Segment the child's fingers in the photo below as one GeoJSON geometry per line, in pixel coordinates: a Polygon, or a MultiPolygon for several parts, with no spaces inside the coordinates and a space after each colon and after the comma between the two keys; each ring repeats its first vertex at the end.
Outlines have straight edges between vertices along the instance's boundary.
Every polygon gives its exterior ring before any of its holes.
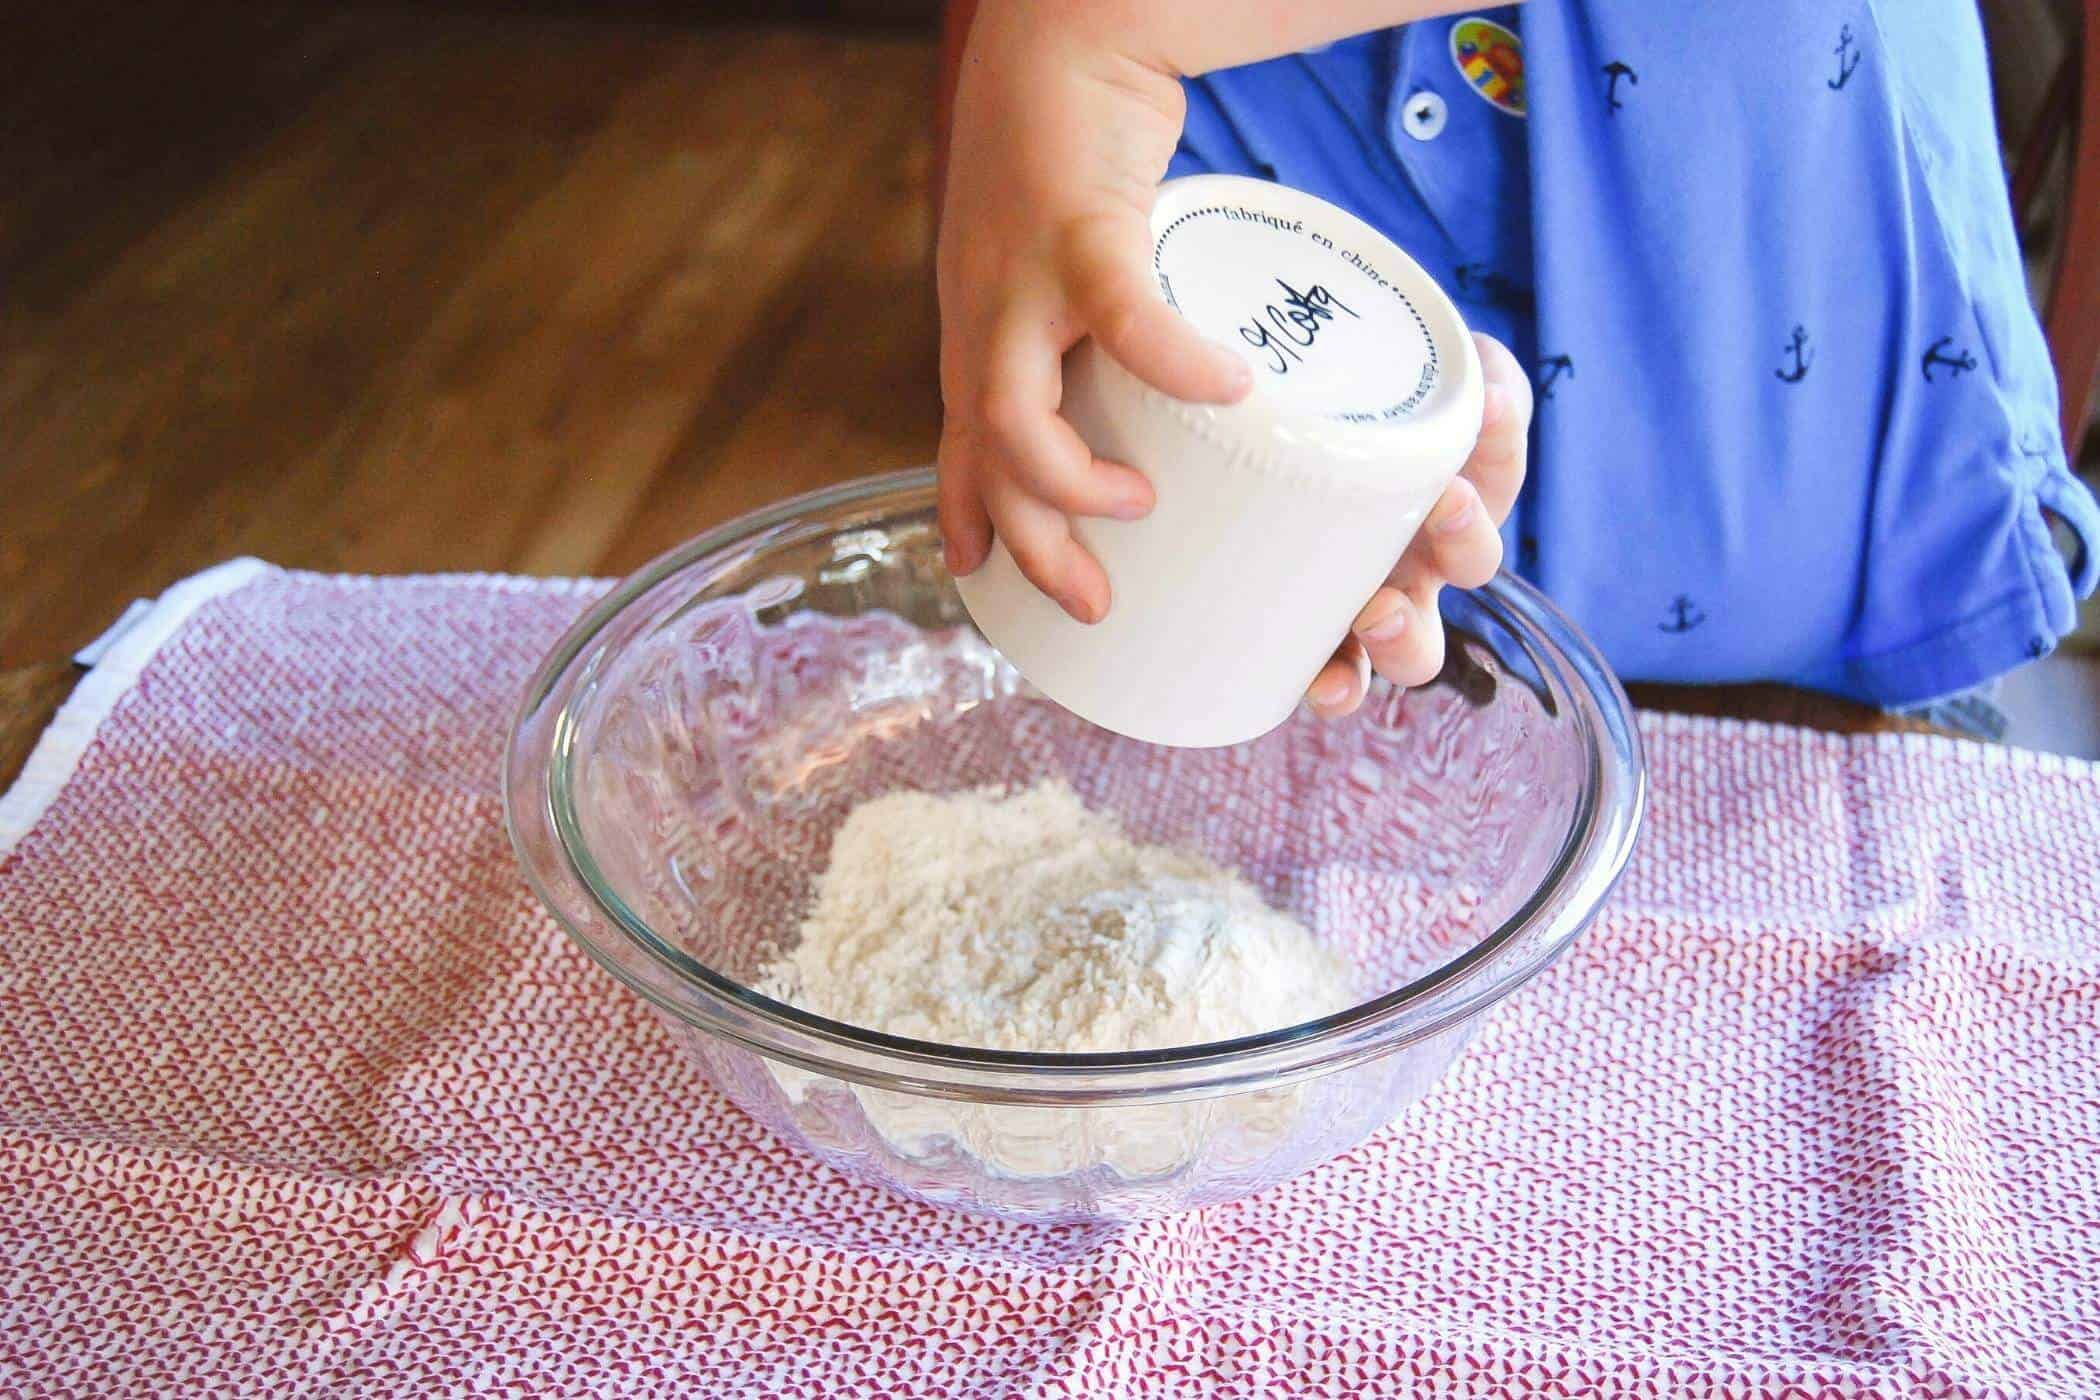
{"type": "Polygon", "coordinates": [[[1409,553],[1416,556],[1406,582],[1420,582],[1431,574],[1462,588],[1481,587],[1491,580],[1501,565],[1502,540],[1476,487],[1463,477],[1454,480],[1430,511],[1416,542],[1426,545],[1426,560],[1412,546],[1409,553]]]}
{"type": "Polygon", "coordinates": [[[1308,689],[1307,700],[1316,713],[1325,718],[1339,718],[1354,712],[1364,701],[1373,671],[1402,688],[1426,685],[1442,671],[1445,654],[1445,634],[1436,603],[1441,584],[1432,580],[1406,589],[1390,585],[1380,589],[1359,613],[1351,632],[1308,689]]]}
{"type": "Polygon", "coordinates": [[[1138,520],[1151,511],[1156,497],[1148,480],[1133,468],[1094,457],[1082,439],[1059,414],[1007,407],[995,400],[987,404],[990,444],[1018,483],[1038,499],[1069,516],[1102,516],[1125,520],[1138,520]]]}
{"type": "Polygon", "coordinates": [[[991,524],[970,469],[952,440],[944,436],[939,456],[938,493],[938,517],[943,540],[946,565],[953,576],[962,577],[976,570],[988,555],[992,541],[991,524]]]}
{"type": "Polygon", "coordinates": [[[1534,405],[1531,383],[1513,354],[1493,337],[1475,335],[1486,387],[1482,435],[1461,474],[1474,484],[1492,520],[1498,523],[1507,517],[1525,477],[1529,426],[1534,405]]]}
{"type": "MultiPolygon", "coordinates": [[[[1156,498],[1152,487],[1143,474],[1127,466],[1086,455],[1083,466],[1046,470],[1041,455],[1013,459],[1017,478],[1039,499],[1069,516],[1096,516],[1128,521],[1141,519],[1151,511],[1156,498]]],[[[1078,440],[1061,418],[1051,420],[1057,428],[1078,440]]]]}
{"type": "Polygon", "coordinates": [[[1316,714],[1329,719],[1339,718],[1355,712],[1367,694],[1371,673],[1370,659],[1362,642],[1352,636],[1345,639],[1308,688],[1307,701],[1316,714]]]}
{"type": "Polygon", "coordinates": [[[1105,516],[1132,521],[1149,512],[1155,499],[1152,488],[1142,474],[1129,467],[1099,460],[1058,412],[1062,396],[1061,351],[1043,316],[1015,309],[995,332],[975,406],[979,442],[996,460],[991,469],[1002,469],[1033,495],[1066,515],[1105,516]]]}
{"type": "Polygon", "coordinates": [[[1199,403],[1234,403],[1252,388],[1252,370],[1236,353],[1205,338],[1164,300],[1147,272],[1151,237],[1145,220],[1134,212],[1127,218],[1102,215],[1080,220],[1067,229],[1064,242],[1065,285],[1086,329],[1118,363],[1144,382],[1172,397],[1199,403]]]}
{"type": "Polygon", "coordinates": [[[1506,518],[1524,481],[1533,401],[1530,383],[1513,355],[1493,337],[1475,335],[1487,388],[1482,433],[1460,475],[1440,498],[1394,570],[1391,583],[1412,593],[1426,588],[1433,608],[1434,589],[1448,582],[1461,587],[1479,587],[1491,580],[1503,557],[1498,525],[1506,518]]]}
{"type": "Polygon", "coordinates": [[[1359,614],[1352,627],[1352,636],[1364,647],[1374,670],[1401,688],[1422,685],[1433,679],[1442,667],[1445,635],[1435,605],[1436,584],[1431,583],[1410,591],[1392,586],[1381,588],[1359,614]]]}
{"type": "Polygon", "coordinates": [[[1110,599],[1109,582],[1096,560],[1072,537],[1065,517],[1012,482],[994,477],[985,484],[985,505],[998,536],[1025,577],[1078,621],[1091,624],[1106,615],[1110,599]]]}

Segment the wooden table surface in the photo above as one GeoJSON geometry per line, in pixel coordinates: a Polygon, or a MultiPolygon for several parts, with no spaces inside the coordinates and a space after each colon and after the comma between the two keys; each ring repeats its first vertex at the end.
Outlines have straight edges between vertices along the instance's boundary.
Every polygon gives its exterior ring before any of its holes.
{"type": "MultiPolygon", "coordinates": [[[[439,9],[337,10],[289,1],[216,9],[103,0],[22,19],[0,55],[0,629],[0,785],[10,780],[75,674],[65,659],[135,599],[233,554],[331,570],[620,574],[703,528],[783,494],[931,458],[938,431],[935,318],[927,278],[931,35],[824,27],[692,26],[439,9]]],[[[1643,688],[1643,703],[1849,729],[1890,727],[1873,711],[1778,688],[1714,691],[1643,688]]]]}

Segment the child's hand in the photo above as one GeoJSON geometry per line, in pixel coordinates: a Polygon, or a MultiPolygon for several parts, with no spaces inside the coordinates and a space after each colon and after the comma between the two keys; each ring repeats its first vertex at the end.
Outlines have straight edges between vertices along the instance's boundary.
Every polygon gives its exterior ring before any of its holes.
{"type": "Polygon", "coordinates": [[[1153,505],[1152,487],[1138,471],[1096,458],[1060,414],[1062,354],[1088,334],[1139,379],[1183,401],[1234,402],[1251,388],[1251,371],[1236,354],[1203,338],[1160,298],[1148,274],[1150,205],[1181,133],[1185,98],[1174,75],[1087,31],[1081,7],[1002,2],[976,11],[955,100],[952,150],[938,248],[944,429],[939,451],[941,522],[951,571],[960,577],[984,562],[995,530],[1026,577],[1081,622],[1099,621],[1110,605],[1108,580],[1098,564],[1072,537],[1068,521],[1076,516],[1142,517],[1153,505]]]}
{"type": "MultiPolygon", "coordinates": [[[[1153,507],[1152,487],[1137,470],[1095,458],[1060,413],[1062,354],[1088,334],[1139,379],[1185,402],[1234,403],[1252,387],[1252,372],[1236,353],[1205,339],[1160,298],[1148,272],[1151,202],[1179,139],[1186,103],[1177,75],[1242,63],[1452,8],[1452,0],[1334,0],[1321,6],[1277,7],[1265,0],[1107,5],[1005,1],[976,10],[958,81],[938,253],[945,422],[939,451],[941,520],[950,571],[963,576],[984,563],[995,531],[1027,578],[1081,622],[1099,621],[1110,605],[1108,578],[1069,530],[1072,517],[1140,518],[1153,507]]],[[[1443,644],[1435,596],[1444,583],[1485,584],[1500,563],[1499,525],[1523,478],[1531,396],[1528,380],[1504,346],[1480,340],[1488,387],[1484,433],[1474,455],[1309,693],[1321,714],[1346,715],[1361,703],[1372,667],[1399,684],[1422,684],[1440,669],[1443,644]]]]}
{"type": "Polygon", "coordinates": [[[1350,634],[1307,691],[1315,712],[1330,718],[1351,714],[1364,700],[1372,670],[1399,686],[1422,685],[1435,677],[1444,662],[1444,635],[1436,598],[1446,583],[1469,589],[1488,583],[1500,566],[1503,551],[1498,528],[1509,512],[1526,473],[1528,429],[1533,405],[1531,383],[1513,354],[1498,341],[1480,334],[1476,339],[1486,387],[1482,434],[1462,473],[1441,496],[1388,580],[1359,613],[1350,634]]]}

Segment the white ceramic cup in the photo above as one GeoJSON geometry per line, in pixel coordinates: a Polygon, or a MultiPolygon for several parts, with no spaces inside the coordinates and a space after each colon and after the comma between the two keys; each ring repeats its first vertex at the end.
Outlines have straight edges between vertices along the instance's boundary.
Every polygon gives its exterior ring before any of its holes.
{"type": "Polygon", "coordinates": [[[1220,746],[1256,738],[1286,719],[1471,452],[1482,422],[1483,384],[1476,348],[1453,304],[1421,267],[1370,226],[1328,203],[1275,184],[1233,176],[1196,176],[1162,185],[1153,208],[1154,267],[1163,296],[1207,335],[1240,351],[1255,369],[1256,388],[1237,405],[1192,406],[1149,389],[1088,340],[1065,359],[1062,412],[1098,456],[1137,467],[1153,482],[1158,505],[1144,520],[1077,519],[1073,532],[1103,565],[1113,592],[1108,617],[1093,626],[1077,623],[1027,581],[1002,545],[959,588],[977,626],[1044,695],[1094,723],[1141,740],[1179,746],[1220,746]]]}

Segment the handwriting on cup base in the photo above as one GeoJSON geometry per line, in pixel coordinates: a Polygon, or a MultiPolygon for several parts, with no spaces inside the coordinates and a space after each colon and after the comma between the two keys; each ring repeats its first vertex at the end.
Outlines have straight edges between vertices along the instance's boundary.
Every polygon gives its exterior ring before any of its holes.
{"type": "Polygon", "coordinates": [[[1279,277],[1275,282],[1284,294],[1284,304],[1268,303],[1257,316],[1237,327],[1241,338],[1258,349],[1265,350],[1271,357],[1269,368],[1276,374],[1288,374],[1293,366],[1304,361],[1304,352],[1314,344],[1325,324],[1334,320],[1337,310],[1355,320],[1360,317],[1321,283],[1301,292],[1279,277]]]}

